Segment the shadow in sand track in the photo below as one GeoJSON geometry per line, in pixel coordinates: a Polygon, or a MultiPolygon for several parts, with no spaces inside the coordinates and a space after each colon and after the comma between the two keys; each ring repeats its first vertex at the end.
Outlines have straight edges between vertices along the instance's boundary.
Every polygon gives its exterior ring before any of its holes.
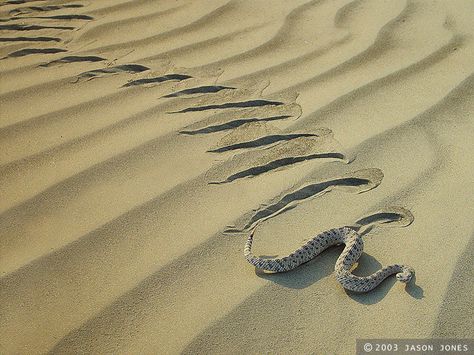
{"type": "Polygon", "coordinates": [[[28,49],[24,49],[17,51],[13,52],[9,54],[4,58],[15,58],[22,57],[35,54],[53,54],[63,52],[67,52],[67,50],[58,48],[26,48],[28,49]]]}
{"type": "Polygon", "coordinates": [[[86,15],[74,14],[70,14],[68,15],[64,15],[44,16],[32,16],[22,17],[20,18],[31,19],[44,19],[63,20],[85,20],[90,21],[94,19],[93,17],[86,15]]]}
{"type": "Polygon", "coordinates": [[[212,105],[192,107],[181,110],[180,111],[170,112],[168,113],[178,113],[195,112],[209,110],[217,109],[240,108],[260,107],[263,106],[277,106],[284,105],[283,102],[264,100],[248,100],[250,101],[237,102],[233,102],[229,103],[212,105]]]}
{"type": "Polygon", "coordinates": [[[126,84],[125,84],[121,87],[129,87],[142,85],[154,83],[159,83],[169,81],[181,81],[192,78],[192,76],[181,74],[168,74],[163,76],[151,78],[145,78],[131,81],[126,84]]]}
{"type": "Polygon", "coordinates": [[[183,90],[163,96],[165,98],[169,98],[182,96],[189,95],[197,94],[214,93],[218,92],[222,90],[233,90],[237,89],[233,87],[221,86],[201,86],[199,87],[191,88],[183,90]]]}
{"type": "Polygon", "coordinates": [[[9,25],[0,25],[0,30],[22,31],[30,31],[46,29],[50,29],[69,30],[74,30],[75,28],[76,27],[68,26],[53,26],[33,25],[11,24],[9,25]]]}
{"type": "Polygon", "coordinates": [[[54,37],[14,37],[10,38],[0,37],[0,42],[60,42],[61,40],[60,38],[54,37]]]}
{"type": "Polygon", "coordinates": [[[38,65],[41,67],[47,67],[51,65],[58,64],[66,63],[87,62],[98,62],[106,60],[106,59],[101,57],[95,56],[67,56],[62,58],[43,64],[38,65]]]}
{"type": "Polygon", "coordinates": [[[227,233],[244,232],[249,230],[262,221],[278,215],[295,207],[301,201],[311,198],[329,191],[335,187],[353,187],[366,186],[374,183],[370,180],[361,178],[348,177],[346,178],[340,178],[317,183],[304,186],[293,192],[286,194],[278,201],[256,212],[242,229],[233,228],[229,228],[224,231],[227,233]]]}
{"type": "Polygon", "coordinates": [[[392,206],[391,207],[387,207],[382,211],[377,212],[365,217],[360,218],[356,223],[356,225],[363,230],[369,230],[376,225],[383,226],[388,226],[386,225],[401,227],[407,227],[414,221],[414,217],[412,213],[408,210],[402,207],[392,206]]]}
{"type": "Polygon", "coordinates": [[[8,0],[1,4],[0,5],[0,6],[5,5],[18,4],[22,4],[26,3],[42,1],[43,0],[8,0]]]}
{"type": "Polygon", "coordinates": [[[16,4],[22,4],[30,2],[36,2],[41,0],[8,0],[3,3],[0,3],[0,6],[16,4]]]}
{"type": "Polygon", "coordinates": [[[59,10],[65,8],[80,8],[84,6],[85,5],[79,4],[66,4],[62,5],[57,5],[37,6],[33,6],[21,8],[17,8],[10,11],[9,10],[9,14],[14,16],[16,15],[33,13],[34,12],[45,12],[59,10]]]}
{"type": "Polygon", "coordinates": [[[359,219],[356,223],[363,225],[366,225],[376,223],[390,223],[394,221],[398,221],[402,218],[399,213],[384,212],[380,212],[382,213],[378,213],[359,219]]]}
{"type": "Polygon", "coordinates": [[[287,119],[294,116],[288,115],[281,115],[279,116],[275,116],[263,118],[253,118],[239,119],[220,124],[206,127],[204,128],[193,130],[184,130],[180,131],[181,134],[192,135],[213,133],[236,128],[245,124],[253,122],[270,121],[287,119]]]}
{"type": "Polygon", "coordinates": [[[98,77],[102,75],[115,74],[127,72],[125,73],[137,73],[146,71],[151,69],[145,66],[136,64],[126,64],[117,66],[93,70],[81,73],[78,77],[81,78],[85,78],[92,79],[98,77]]]}
{"type": "Polygon", "coordinates": [[[259,138],[255,140],[239,143],[234,144],[227,146],[207,151],[209,152],[220,153],[233,150],[242,149],[253,148],[268,145],[282,141],[287,141],[298,138],[303,137],[316,137],[319,135],[313,134],[287,134],[285,135],[271,135],[259,138]]]}
{"type": "Polygon", "coordinates": [[[273,170],[286,166],[309,160],[327,158],[344,159],[344,155],[340,153],[321,153],[319,154],[313,154],[305,156],[290,157],[276,160],[264,165],[253,167],[237,173],[230,176],[225,180],[221,182],[210,182],[210,184],[219,184],[228,183],[242,178],[249,177],[254,177],[273,170]]]}

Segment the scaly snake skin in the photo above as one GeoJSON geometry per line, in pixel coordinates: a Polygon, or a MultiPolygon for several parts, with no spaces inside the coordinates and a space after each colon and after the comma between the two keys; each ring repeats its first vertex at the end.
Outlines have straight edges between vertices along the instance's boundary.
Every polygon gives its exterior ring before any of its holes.
{"type": "Polygon", "coordinates": [[[336,280],[347,290],[358,292],[367,292],[373,289],[389,276],[395,274],[398,281],[408,283],[412,278],[414,274],[414,269],[408,266],[402,265],[392,265],[381,269],[369,276],[361,277],[352,274],[351,269],[360,257],[363,251],[363,243],[362,238],[354,229],[347,227],[342,227],[324,232],[316,236],[294,252],[287,256],[282,258],[265,259],[254,256],[251,251],[253,241],[254,231],[252,232],[247,241],[244,250],[244,254],[248,262],[256,267],[256,268],[277,273],[289,271],[314,258],[326,249],[336,245],[345,244],[345,248],[337,260],[335,267],[336,280]]]}

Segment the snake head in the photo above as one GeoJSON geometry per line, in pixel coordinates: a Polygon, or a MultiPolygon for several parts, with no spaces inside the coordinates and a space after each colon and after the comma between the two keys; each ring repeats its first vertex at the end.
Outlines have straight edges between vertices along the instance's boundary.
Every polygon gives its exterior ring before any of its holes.
{"type": "Polygon", "coordinates": [[[406,283],[410,282],[415,273],[414,269],[410,267],[404,267],[402,272],[396,274],[396,279],[401,282],[406,283]]]}

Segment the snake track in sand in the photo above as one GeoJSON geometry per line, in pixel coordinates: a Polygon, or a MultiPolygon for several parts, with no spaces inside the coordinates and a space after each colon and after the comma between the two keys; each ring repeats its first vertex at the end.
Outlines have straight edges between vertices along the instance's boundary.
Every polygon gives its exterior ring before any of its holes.
{"type": "Polygon", "coordinates": [[[335,267],[335,273],[337,281],[347,290],[358,292],[367,292],[375,288],[385,279],[390,275],[395,274],[398,281],[405,283],[409,283],[415,273],[414,269],[408,266],[395,264],[379,270],[371,275],[364,277],[356,276],[351,273],[351,269],[360,257],[363,251],[363,244],[362,237],[354,229],[347,227],[343,227],[326,231],[318,235],[309,241],[294,252],[287,256],[282,258],[278,258],[266,259],[254,256],[251,251],[254,234],[254,230],[250,235],[245,245],[244,252],[245,257],[249,263],[260,269],[277,273],[284,272],[294,269],[300,265],[309,261],[331,246],[345,244],[345,248],[337,260],[335,267]]]}

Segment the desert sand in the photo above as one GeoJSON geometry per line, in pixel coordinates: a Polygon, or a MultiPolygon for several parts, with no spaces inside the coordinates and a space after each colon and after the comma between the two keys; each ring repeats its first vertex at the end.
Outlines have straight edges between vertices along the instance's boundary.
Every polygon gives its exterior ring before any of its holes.
{"type": "Polygon", "coordinates": [[[5,354],[311,354],[353,354],[357,338],[472,338],[474,278],[474,2],[469,0],[315,0],[272,1],[256,0],[45,0],[1,1],[0,15],[0,353],[5,354]],[[254,254],[265,256],[286,255],[320,232],[343,226],[360,226],[364,231],[365,250],[354,273],[367,276],[384,266],[399,262],[414,267],[417,277],[405,286],[392,276],[370,293],[358,294],[344,290],[334,277],[334,263],[344,247],[333,247],[290,273],[262,274],[243,259],[243,248],[250,231],[255,229],[254,254]]]}

